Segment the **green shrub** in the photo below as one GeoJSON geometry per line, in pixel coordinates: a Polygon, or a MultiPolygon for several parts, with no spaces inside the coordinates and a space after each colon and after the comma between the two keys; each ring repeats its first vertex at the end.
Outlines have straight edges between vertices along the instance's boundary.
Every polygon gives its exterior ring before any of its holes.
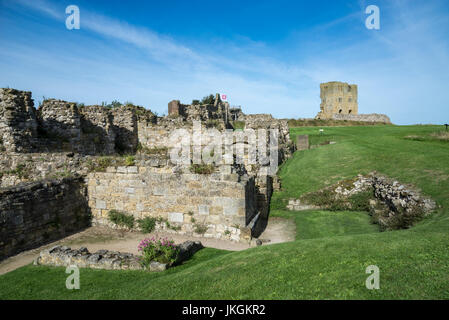
{"type": "Polygon", "coordinates": [[[130,215],[128,215],[125,213],[120,211],[114,210],[110,210],[108,213],[108,217],[110,221],[118,226],[125,227],[131,230],[134,226],[135,220],[134,216],[130,215]]]}
{"type": "MultiPolygon", "coordinates": [[[[301,196],[301,200],[308,204],[314,205],[333,211],[345,211],[349,210],[370,212],[370,206],[369,201],[374,198],[373,191],[371,188],[365,191],[359,192],[347,197],[340,195],[335,192],[335,186],[314,192],[312,192],[301,196]]],[[[338,183],[338,186],[347,189],[351,189],[353,180],[345,180],[338,183]]]]}
{"type": "Polygon", "coordinates": [[[144,239],[139,243],[138,247],[138,251],[143,253],[139,260],[144,267],[148,268],[152,261],[156,261],[162,263],[167,263],[171,265],[176,261],[179,251],[179,247],[175,245],[174,241],[166,238],[162,238],[158,239],[154,237],[150,239],[144,239]]]}
{"type": "Polygon", "coordinates": [[[233,120],[232,125],[235,131],[236,130],[244,129],[245,125],[245,121],[234,121],[233,120]]]}
{"type": "Polygon", "coordinates": [[[208,228],[204,223],[195,223],[194,226],[194,232],[198,234],[202,234],[201,235],[205,234],[208,228]]]}
{"type": "Polygon", "coordinates": [[[201,99],[201,104],[214,104],[215,102],[215,98],[213,94],[210,94],[210,95],[203,97],[202,101],[201,99]]]}
{"type": "Polygon", "coordinates": [[[125,165],[128,166],[134,166],[135,164],[135,157],[131,155],[129,155],[125,157],[125,165]]]}
{"type": "Polygon", "coordinates": [[[142,146],[139,147],[141,148],[137,150],[141,152],[150,155],[158,155],[156,154],[162,155],[166,155],[168,151],[168,148],[166,147],[158,147],[150,148],[142,146]]]}
{"type": "Polygon", "coordinates": [[[365,211],[369,212],[370,210],[370,200],[374,198],[373,191],[374,190],[371,189],[364,191],[351,195],[348,200],[349,200],[350,204],[351,210],[358,211],[365,211]]]}
{"type": "Polygon", "coordinates": [[[190,166],[190,170],[192,173],[201,174],[210,174],[214,172],[215,170],[215,166],[211,164],[193,164],[190,166]]]}
{"type": "Polygon", "coordinates": [[[93,160],[91,159],[87,162],[88,170],[92,172],[92,171],[97,172],[105,172],[107,167],[111,166],[113,163],[113,159],[110,157],[101,157],[93,160]]]}
{"type": "Polygon", "coordinates": [[[413,207],[408,213],[404,208],[400,207],[398,208],[398,212],[394,212],[394,214],[390,215],[391,211],[385,204],[381,203],[376,206],[376,210],[372,210],[370,213],[372,217],[372,222],[379,225],[381,231],[391,230],[408,229],[424,217],[424,212],[422,208],[418,206],[413,207]]]}
{"type": "Polygon", "coordinates": [[[145,218],[137,220],[137,222],[141,230],[145,233],[151,233],[155,228],[157,219],[152,217],[145,217],[145,218]]]}
{"type": "Polygon", "coordinates": [[[165,223],[167,228],[175,231],[179,231],[181,228],[180,226],[172,225],[171,225],[169,221],[165,220],[165,223]]]}
{"type": "Polygon", "coordinates": [[[335,197],[335,192],[330,189],[324,189],[318,191],[309,193],[302,196],[301,199],[303,202],[321,207],[321,208],[325,208],[331,211],[342,211],[347,210],[348,207],[343,200],[343,199],[335,197]]]}
{"type": "Polygon", "coordinates": [[[205,124],[206,128],[219,128],[220,126],[220,121],[215,119],[211,119],[207,120],[205,124]]]}

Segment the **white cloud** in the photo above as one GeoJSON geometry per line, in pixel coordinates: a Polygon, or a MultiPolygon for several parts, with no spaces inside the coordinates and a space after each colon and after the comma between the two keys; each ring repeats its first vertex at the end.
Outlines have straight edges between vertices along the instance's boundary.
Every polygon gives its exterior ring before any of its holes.
{"type": "MultiPolygon", "coordinates": [[[[366,113],[387,113],[397,123],[440,120],[441,116],[448,116],[447,108],[441,108],[449,103],[444,87],[447,82],[449,71],[448,40],[444,35],[448,27],[447,16],[438,12],[438,8],[430,4],[412,7],[407,3],[391,2],[381,7],[382,20],[380,32],[368,31],[357,25],[353,29],[360,34],[355,42],[334,46],[338,41],[334,39],[333,50],[321,52],[317,55],[298,56],[298,60],[274,58],[265,44],[248,39],[238,46],[230,42],[222,42],[216,47],[193,48],[151,30],[90,12],[81,9],[81,28],[115,41],[94,44],[108,52],[121,51],[125,57],[118,53],[96,56],[96,51],[82,53],[74,47],[71,56],[60,56],[35,48],[24,48],[19,50],[13,46],[5,47],[2,54],[30,64],[32,60],[26,57],[33,51],[33,57],[41,57],[35,72],[49,68],[60,70],[59,78],[65,80],[57,82],[50,79],[57,71],[48,76],[45,90],[58,89],[53,95],[64,91],[64,85],[68,86],[71,71],[78,81],[70,82],[70,90],[65,89],[65,96],[91,103],[99,103],[98,99],[105,100],[120,99],[157,107],[160,113],[164,112],[169,99],[180,98],[186,102],[214,91],[222,91],[227,93],[232,102],[243,106],[247,113],[271,113],[280,117],[313,117],[319,110],[319,82],[338,80],[359,84],[359,111],[366,113]],[[134,47],[145,53],[148,58],[127,58],[125,52],[132,52],[134,47]],[[95,89],[83,94],[86,87],[95,89]],[[124,43],[117,47],[115,40],[124,43]],[[427,110],[423,117],[423,105],[427,110]],[[111,97],[111,92],[120,95],[111,97]]],[[[27,1],[20,0],[19,4],[41,12],[59,21],[65,21],[64,8],[57,9],[46,1],[27,1]]],[[[344,25],[351,21],[364,25],[362,19],[357,19],[357,12],[311,29],[328,40],[327,30],[344,25]]],[[[44,77],[41,72],[28,76],[30,85],[36,87],[30,80],[38,81],[44,77]]],[[[315,42],[324,41],[317,35],[315,42]]],[[[11,79],[19,80],[19,76],[14,75],[11,79]]],[[[271,52],[283,48],[270,48],[271,52]]]]}

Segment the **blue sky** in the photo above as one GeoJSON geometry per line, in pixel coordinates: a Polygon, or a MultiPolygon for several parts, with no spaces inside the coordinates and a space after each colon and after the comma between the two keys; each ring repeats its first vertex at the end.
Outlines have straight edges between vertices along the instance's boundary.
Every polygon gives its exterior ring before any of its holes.
{"type": "Polygon", "coordinates": [[[167,112],[167,103],[174,98],[186,103],[215,92],[227,94],[230,105],[241,105],[245,113],[270,113],[279,118],[314,117],[319,110],[319,83],[330,81],[341,81],[359,84],[359,113],[386,113],[396,124],[433,123],[449,123],[449,0],[373,1],[216,1],[212,0],[156,1],[100,1],[0,0],[0,86],[32,91],[36,103],[44,97],[49,97],[92,104],[115,100],[130,101],[162,114],[167,112]],[[380,30],[368,30],[365,26],[365,7],[376,4],[380,9],[380,30]],[[81,30],[68,30],[65,25],[67,5],[76,5],[80,8],[81,30]]]}

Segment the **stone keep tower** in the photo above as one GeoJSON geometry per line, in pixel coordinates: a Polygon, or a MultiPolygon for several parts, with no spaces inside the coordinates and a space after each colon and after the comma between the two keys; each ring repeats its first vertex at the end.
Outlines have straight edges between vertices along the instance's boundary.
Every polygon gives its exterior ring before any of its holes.
{"type": "Polygon", "coordinates": [[[357,85],[334,81],[320,84],[320,98],[321,96],[320,112],[317,114],[316,119],[330,119],[335,114],[358,114],[358,100],[357,102],[358,92],[357,85]]]}

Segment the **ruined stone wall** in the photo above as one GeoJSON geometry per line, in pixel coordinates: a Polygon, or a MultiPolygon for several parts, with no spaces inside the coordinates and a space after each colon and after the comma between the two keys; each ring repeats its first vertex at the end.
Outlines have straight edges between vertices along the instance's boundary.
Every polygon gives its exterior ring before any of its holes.
{"type": "Polygon", "coordinates": [[[113,115],[107,108],[97,105],[93,105],[91,106],[84,106],[79,108],[81,119],[80,123],[82,132],[80,144],[81,144],[83,153],[92,155],[97,154],[113,154],[115,151],[116,138],[117,134],[113,122],[113,115]]]}
{"type": "MultiPolygon", "coordinates": [[[[69,150],[77,152],[81,152],[81,117],[78,109],[75,103],[67,102],[62,100],[52,99],[46,99],[38,109],[40,129],[40,133],[42,137],[56,148],[61,147],[65,150],[69,150]]],[[[50,150],[53,149],[49,144],[50,150]]]]}
{"type": "Polygon", "coordinates": [[[132,215],[137,219],[149,216],[162,219],[169,223],[159,223],[158,228],[183,234],[199,234],[195,231],[198,226],[206,226],[204,236],[239,241],[250,240],[250,232],[244,228],[256,214],[254,180],[250,178],[241,177],[236,174],[227,174],[215,173],[207,175],[184,173],[177,174],[169,171],[165,168],[159,170],[147,167],[109,167],[106,173],[91,173],[88,177],[88,185],[89,205],[92,209],[94,223],[111,225],[108,219],[108,212],[113,209],[125,212],[132,215]]]}
{"type": "Polygon", "coordinates": [[[0,88],[0,151],[15,152],[28,152],[32,150],[37,138],[37,128],[38,124],[36,118],[36,114],[31,96],[31,92],[0,88]]]}
{"type": "Polygon", "coordinates": [[[391,123],[390,119],[387,115],[383,114],[379,114],[373,113],[375,114],[336,114],[332,115],[331,119],[336,120],[358,121],[367,122],[377,122],[381,123],[390,124],[391,123]]]}
{"type": "Polygon", "coordinates": [[[0,259],[28,249],[36,247],[50,241],[62,238],[89,225],[90,214],[85,195],[85,189],[82,179],[78,178],[36,182],[0,190],[0,259]]]}
{"type": "Polygon", "coordinates": [[[121,107],[112,109],[113,120],[113,124],[116,135],[116,151],[123,153],[131,153],[135,152],[138,145],[138,130],[136,110],[130,106],[123,106],[121,107]]]}
{"type": "Polygon", "coordinates": [[[335,114],[358,114],[358,92],[357,85],[340,82],[329,82],[320,84],[320,95],[321,99],[320,110],[316,118],[321,119],[330,119],[335,114]]]}
{"type": "Polygon", "coordinates": [[[141,146],[145,147],[149,149],[160,148],[168,148],[172,146],[172,144],[169,139],[172,132],[177,129],[182,128],[187,130],[192,131],[192,123],[187,123],[180,117],[158,117],[153,121],[139,120],[137,124],[138,130],[138,140],[141,146]]]}

